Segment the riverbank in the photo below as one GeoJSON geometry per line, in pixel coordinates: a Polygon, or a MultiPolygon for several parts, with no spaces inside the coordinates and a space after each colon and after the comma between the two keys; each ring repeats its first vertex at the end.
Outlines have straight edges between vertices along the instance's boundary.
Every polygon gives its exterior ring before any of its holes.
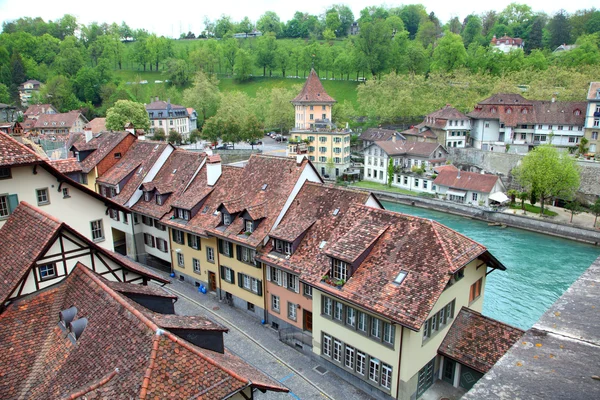
{"type": "Polygon", "coordinates": [[[474,219],[490,223],[495,223],[549,235],[596,245],[600,245],[600,231],[555,222],[551,222],[541,218],[533,218],[526,215],[519,215],[519,213],[506,213],[493,211],[489,211],[476,207],[442,200],[371,190],[374,193],[382,200],[439,211],[474,219]]]}

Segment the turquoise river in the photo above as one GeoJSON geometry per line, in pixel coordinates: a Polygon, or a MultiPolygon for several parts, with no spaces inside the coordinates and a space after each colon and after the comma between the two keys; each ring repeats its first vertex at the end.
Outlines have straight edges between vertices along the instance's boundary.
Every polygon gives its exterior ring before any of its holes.
{"type": "Polygon", "coordinates": [[[523,329],[529,329],[553,302],[581,275],[600,254],[600,247],[514,228],[504,228],[490,226],[486,223],[468,218],[390,202],[382,202],[386,209],[435,220],[457,231],[482,244],[507,267],[507,271],[493,271],[488,277],[484,295],[483,314],[523,329]]]}

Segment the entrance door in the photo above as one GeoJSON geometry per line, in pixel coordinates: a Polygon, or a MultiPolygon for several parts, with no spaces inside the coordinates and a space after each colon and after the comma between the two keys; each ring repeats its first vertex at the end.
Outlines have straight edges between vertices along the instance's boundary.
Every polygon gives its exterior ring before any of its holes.
{"type": "Polygon", "coordinates": [[[455,363],[456,362],[452,360],[447,358],[444,358],[444,366],[443,373],[442,377],[444,381],[452,385],[454,385],[455,363]]]}
{"type": "Polygon", "coordinates": [[[430,362],[419,371],[418,376],[417,398],[421,396],[433,383],[433,379],[435,363],[435,357],[430,362]]]}
{"type": "Polygon", "coordinates": [[[307,331],[312,332],[312,312],[305,310],[303,310],[303,320],[304,330],[307,331]]]}
{"type": "Polygon", "coordinates": [[[217,291],[216,290],[216,278],[215,273],[209,271],[208,273],[209,277],[209,290],[213,292],[217,291]]]}

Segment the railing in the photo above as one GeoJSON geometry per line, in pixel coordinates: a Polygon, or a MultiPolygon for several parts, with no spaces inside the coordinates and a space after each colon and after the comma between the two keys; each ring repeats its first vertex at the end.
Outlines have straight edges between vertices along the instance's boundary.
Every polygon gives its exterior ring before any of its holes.
{"type": "Polygon", "coordinates": [[[296,328],[286,328],[284,329],[279,329],[279,340],[291,346],[296,346],[297,344],[301,344],[309,346],[312,346],[312,335],[306,332],[300,331],[296,328]]]}

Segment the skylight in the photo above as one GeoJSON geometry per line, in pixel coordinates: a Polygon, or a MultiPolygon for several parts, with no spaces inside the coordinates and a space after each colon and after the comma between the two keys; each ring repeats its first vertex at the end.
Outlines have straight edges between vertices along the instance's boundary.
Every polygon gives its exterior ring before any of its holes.
{"type": "Polygon", "coordinates": [[[177,169],[174,169],[172,173],[173,174],[175,174],[177,171],[177,169]]]}
{"type": "Polygon", "coordinates": [[[339,214],[340,209],[338,208],[337,208],[333,211],[333,215],[336,216],[339,214]]]}
{"type": "Polygon", "coordinates": [[[207,206],[205,206],[202,211],[203,214],[206,214],[208,211],[209,207],[207,206]]]}
{"type": "Polygon", "coordinates": [[[407,272],[404,271],[400,271],[396,278],[394,279],[394,283],[400,285],[406,277],[407,276],[407,272]]]}
{"type": "Polygon", "coordinates": [[[323,249],[325,246],[327,242],[326,241],[322,241],[319,246],[320,249],[323,249]]]}
{"type": "Polygon", "coordinates": [[[261,190],[264,190],[262,191],[266,190],[266,189],[268,185],[269,184],[263,184],[261,188],[261,190]]]}

